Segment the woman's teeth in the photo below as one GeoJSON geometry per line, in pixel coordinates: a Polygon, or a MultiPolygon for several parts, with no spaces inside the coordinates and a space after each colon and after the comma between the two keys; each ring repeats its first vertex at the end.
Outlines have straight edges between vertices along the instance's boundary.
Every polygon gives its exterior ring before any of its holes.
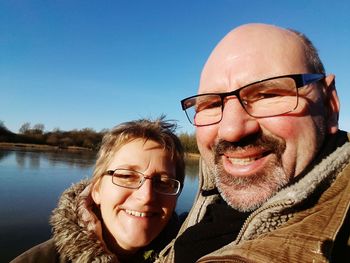
{"type": "Polygon", "coordinates": [[[152,213],[146,212],[140,212],[132,210],[125,210],[126,213],[133,216],[140,217],[147,217],[152,215],[152,213]]]}

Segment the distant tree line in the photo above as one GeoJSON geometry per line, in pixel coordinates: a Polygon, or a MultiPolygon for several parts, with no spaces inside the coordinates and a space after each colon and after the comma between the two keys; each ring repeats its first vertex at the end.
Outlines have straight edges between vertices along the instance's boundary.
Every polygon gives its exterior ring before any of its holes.
{"type": "Polygon", "coordinates": [[[185,152],[192,153],[199,153],[195,136],[195,134],[181,133],[178,136],[184,148],[185,152]]]}
{"type": "MultiPolygon", "coordinates": [[[[0,142],[35,144],[57,146],[61,148],[65,148],[73,146],[87,148],[93,150],[98,150],[103,136],[107,131],[106,129],[99,132],[97,132],[93,129],[89,128],[85,128],[80,130],[63,131],[58,128],[56,128],[49,132],[45,132],[45,126],[42,124],[36,124],[32,126],[29,122],[24,123],[20,128],[18,133],[14,133],[7,129],[3,121],[0,121],[0,142]]],[[[198,150],[194,133],[193,134],[182,133],[178,135],[186,152],[194,153],[198,153],[198,150]]]]}
{"type": "Polygon", "coordinates": [[[88,128],[80,129],[82,130],[62,131],[57,128],[50,132],[44,132],[45,126],[42,124],[36,124],[32,126],[29,122],[24,123],[20,128],[18,134],[12,132],[8,130],[2,122],[0,125],[0,142],[24,143],[31,144],[39,144],[46,145],[57,146],[61,148],[66,148],[72,146],[87,148],[92,150],[96,150],[98,149],[103,136],[106,131],[97,132],[92,129],[88,128]]]}

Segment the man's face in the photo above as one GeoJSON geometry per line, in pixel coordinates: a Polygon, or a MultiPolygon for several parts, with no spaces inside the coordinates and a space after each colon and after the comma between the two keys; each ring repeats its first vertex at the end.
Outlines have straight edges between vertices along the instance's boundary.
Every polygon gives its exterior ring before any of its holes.
{"type": "MultiPolygon", "coordinates": [[[[322,144],[327,130],[324,105],[320,84],[312,84],[307,87],[299,90],[299,103],[297,109],[288,114],[273,117],[255,118],[248,115],[244,110],[236,97],[228,97],[225,103],[222,120],[217,124],[197,128],[196,133],[198,146],[202,156],[214,174],[217,186],[224,199],[233,207],[242,211],[250,211],[258,207],[280,189],[301,173],[314,158],[322,144]]],[[[214,50],[203,70],[200,83],[199,94],[213,92],[226,92],[235,90],[254,81],[287,74],[310,73],[304,58],[303,46],[299,39],[290,33],[276,28],[256,26],[250,26],[230,33],[214,50]]]]}

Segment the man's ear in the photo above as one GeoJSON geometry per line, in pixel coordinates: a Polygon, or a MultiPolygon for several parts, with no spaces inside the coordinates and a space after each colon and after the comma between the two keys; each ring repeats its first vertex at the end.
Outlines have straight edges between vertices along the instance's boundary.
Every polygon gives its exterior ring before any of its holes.
{"type": "Polygon", "coordinates": [[[94,183],[92,187],[91,196],[96,205],[100,205],[101,202],[100,197],[100,182],[101,178],[99,179],[94,183]]]}
{"type": "Polygon", "coordinates": [[[325,78],[325,85],[326,83],[325,92],[325,102],[326,112],[327,130],[329,134],[333,134],[337,132],[338,130],[338,124],[339,116],[340,104],[336,89],[335,82],[335,75],[331,74],[325,78]]]}

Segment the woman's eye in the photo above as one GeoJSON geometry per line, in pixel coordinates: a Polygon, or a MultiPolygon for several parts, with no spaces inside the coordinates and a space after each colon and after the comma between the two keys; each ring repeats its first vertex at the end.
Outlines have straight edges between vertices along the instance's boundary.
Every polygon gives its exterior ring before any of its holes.
{"type": "Polygon", "coordinates": [[[118,178],[118,179],[129,180],[138,180],[139,178],[139,176],[138,175],[130,174],[115,174],[114,176],[118,178]]]}

